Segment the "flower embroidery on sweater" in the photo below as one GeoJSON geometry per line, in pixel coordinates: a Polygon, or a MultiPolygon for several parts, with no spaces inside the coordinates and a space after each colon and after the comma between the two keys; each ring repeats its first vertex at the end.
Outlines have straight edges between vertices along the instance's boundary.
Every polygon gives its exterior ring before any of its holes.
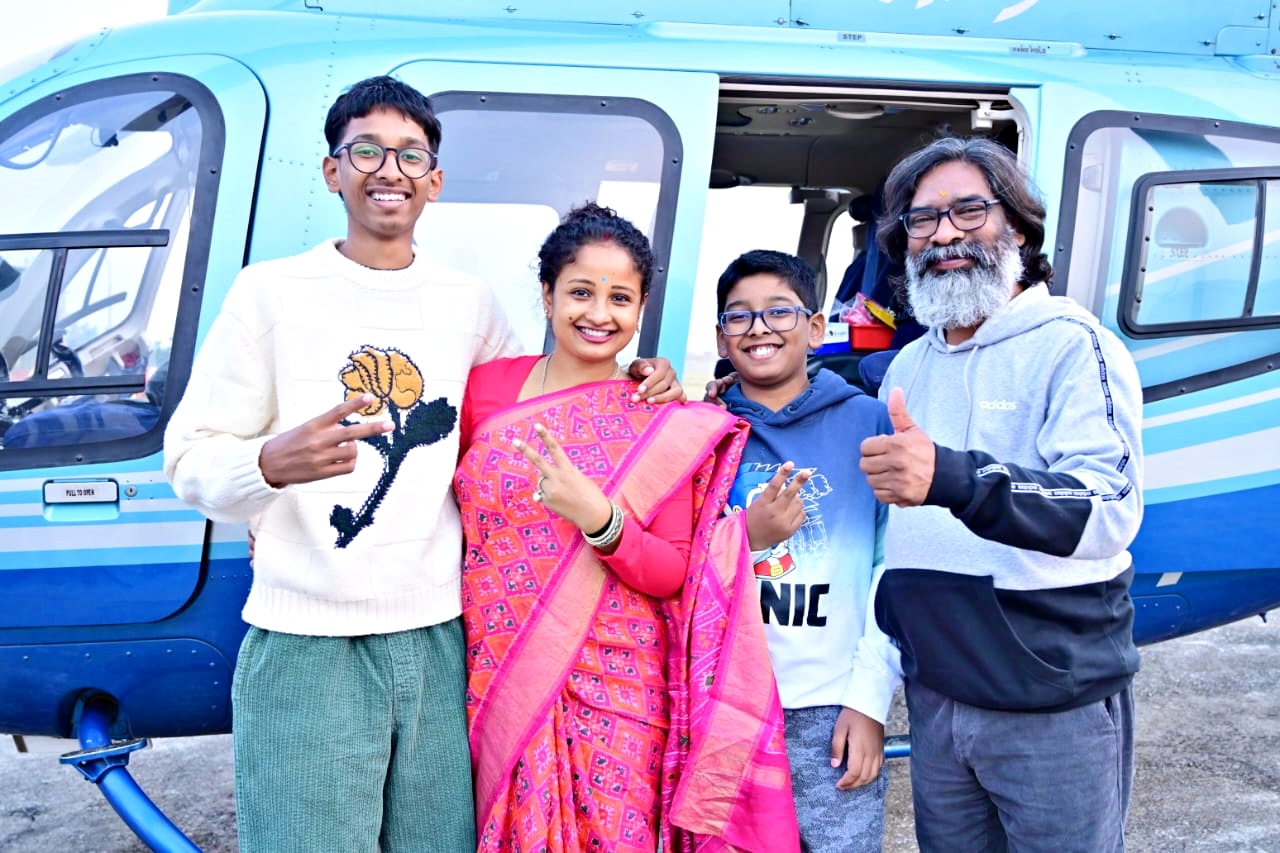
{"type": "Polygon", "coordinates": [[[347,400],[366,394],[372,395],[374,401],[358,412],[361,416],[372,417],[387,411],[395,427],[391,432],[360,439],[376,449],[383,458],[383,472],[374,488],[358,512],[336,504],[330,515],[330,523],[338,533],[336,547],[345,548],[359,532],[373,523],[376,510],[389,491],[404,459],[412,449],[436,443],[449,434],[457,423],[457,411],[443,396],[427,403],[422,400],[424,381],[420,370],[408,356],[396,349],[382,349],[366,345],[351,355],[338,376],[346,389],[347,400]]]}

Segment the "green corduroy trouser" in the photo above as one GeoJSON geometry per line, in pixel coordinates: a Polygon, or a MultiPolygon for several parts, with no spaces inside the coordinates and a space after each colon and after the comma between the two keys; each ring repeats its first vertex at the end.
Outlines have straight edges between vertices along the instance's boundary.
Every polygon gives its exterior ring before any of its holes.
{"type": "Polygon", "coordinates": [[[239,653],[232,689],[238,838],[240,853],[473,853],[476,846],[471,772],[466,730],[464,640],[460,618],[438,625],[390,634],[355,637],[301,636],[250,628],[239,653]]]}

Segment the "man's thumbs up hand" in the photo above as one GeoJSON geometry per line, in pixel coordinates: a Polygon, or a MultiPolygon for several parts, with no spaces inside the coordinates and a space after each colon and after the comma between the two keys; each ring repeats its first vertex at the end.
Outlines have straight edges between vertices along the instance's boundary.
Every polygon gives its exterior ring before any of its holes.
{"type": "Polygon", "coordinates": [[[893,388],[890,392],[887,405],[889,417],[894,430],[893,434],[871,436],[862,442],[860,467],[880,502],[901,507],[921,505],[927,496],[933,479],[935,464],[935,448],[931,439],[914,423],[907,410],[904,393],[901,388],[893,388]]]}
{"type": "Polygon", "coordinates": [[[892,388],[887,405],[889,417],[894,429],[895,434],[907,432],[917,428],[915,424],[910,417],[906,407],[904,393],[901,388],[892,388]]]}

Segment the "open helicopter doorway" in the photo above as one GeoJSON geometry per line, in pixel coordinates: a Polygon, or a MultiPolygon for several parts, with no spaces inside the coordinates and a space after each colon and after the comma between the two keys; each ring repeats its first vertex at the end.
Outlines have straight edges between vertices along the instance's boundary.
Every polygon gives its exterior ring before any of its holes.
{"type": "MultiPolygon", "coordinates": [[[[1026,148],[1029,116],[1009,89],[921,89],[887,86],[854,86],[838,81],[798,82],[727,77],[721,82],[708,198],[683,378],[688,388],[700,388],[715,374],[717,359],[714,331],[715,287],[719,275],[736,256],[751,249],[774,249],[800,255],[817,270],[822,309],[830,317],[844,275],[857,256],[874,251],[874,204],[881,181],[902,156],[942,136],[988,135],[1018,153],[1026,148]]],[[[856,381],[858,353],[820,356],[815,360],[856,381]]],[[[873,286],[869,277],[861,289],[873,286]]]]}

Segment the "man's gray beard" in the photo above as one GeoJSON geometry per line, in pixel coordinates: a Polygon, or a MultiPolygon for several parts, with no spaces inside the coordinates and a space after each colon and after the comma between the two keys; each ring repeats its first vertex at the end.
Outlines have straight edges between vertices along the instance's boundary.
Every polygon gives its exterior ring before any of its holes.
{"type": "Polygon", "coordinates": [[[976,327],[1009,302],[1023,273],[1023,264],[1013,229],[1007,229],[990,247],[976,240],[941,246],[932,246],[905,260],[906,279],[910,304],[915,319],[926,327],[952,329],[976,327]],[[975,262],[972,267],[938,272],[928,270],[931,264],[955,258],[971,258],[975,262]]]}

